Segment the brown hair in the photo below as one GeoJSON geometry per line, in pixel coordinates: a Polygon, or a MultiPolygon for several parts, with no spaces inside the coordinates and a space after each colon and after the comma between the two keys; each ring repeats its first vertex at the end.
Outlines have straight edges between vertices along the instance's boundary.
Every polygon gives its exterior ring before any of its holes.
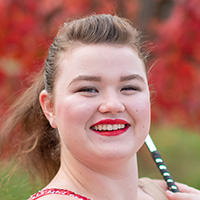
{"type": "Polygon", "coordinates": [[[39,101],[39,94],[44,88],[48,93],[53,94],[54,82],[58,73],[58,61],[60,53],[68,50],[80,44],[108,44],[127,45],[136,50],[140,58],[145,62],[145,57],[141,50],[142,46],[140,39],[140,34],[136,29],[132,27],[130,23],[127,19],[123,19],[116,16],[106,15],[96,15],[64,23],[64,24],[60,29],[49,49],[48,55],[44,67],[32,85],[12,106],[9,111],[10,115],[4,124],[1,130],[0,143],[0,159],[7,158],[6,152],[10,152],[7,154],[13,154],[34,173],[38,174],[42,180],[50,181],[59,169],[60,163],[60,144],[57,130],[52,128],[43,113],[39,101]]]}

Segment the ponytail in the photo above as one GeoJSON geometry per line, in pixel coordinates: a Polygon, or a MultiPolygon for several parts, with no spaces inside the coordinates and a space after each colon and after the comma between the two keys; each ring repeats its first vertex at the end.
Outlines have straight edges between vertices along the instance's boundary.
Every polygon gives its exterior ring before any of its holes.
{"type": "Polygon", "coordinates": [[[39,98],[40,93],[44,88],[44,68],[38,75],[35,79],[33,85],[29,88],[26,91],[11,107],[8,112],[7,119],[6,119],[2,128],[0,131],[0,159],[3,160],[13,157],[17,159],[17,161],[27,167],[28,170],[33,174],[38,174],[44,182],[48,182],[55,175],[59,168],[60,162],[60,156],[59,139],[58,135],[57,130],[52,128],[43,113],[40,105],[39,98]]]}

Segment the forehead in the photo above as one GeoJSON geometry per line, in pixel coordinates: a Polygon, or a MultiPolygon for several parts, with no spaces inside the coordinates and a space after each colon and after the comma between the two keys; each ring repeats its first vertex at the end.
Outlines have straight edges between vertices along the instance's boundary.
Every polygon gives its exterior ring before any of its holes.
{"type": "Polygon", "coordinates": [[[111,70],[115,76],[116,73],[129,73],[129,71],[133,72],[134,70],[142,74],[146,75],[144,62],[140,59],[137,52],[133,48],[126,46],[112,45],[97,44],[93,45],[82,45],[74,48],[68,52],[63,52],[59,59],[59,70],[61,74],[65,72],[69,75],[74,75],[88,73],[95,73],[104,74],[108,71],[111,70]]]}

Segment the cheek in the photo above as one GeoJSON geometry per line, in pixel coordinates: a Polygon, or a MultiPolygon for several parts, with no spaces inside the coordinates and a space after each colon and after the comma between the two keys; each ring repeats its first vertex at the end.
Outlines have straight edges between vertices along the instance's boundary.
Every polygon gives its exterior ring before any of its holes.
{"type": "Polygon", "coordinates": [[[84,100],[73,98],[67,98],[65,99],[60,100],[62,101],[57,102],[56,107],[56,116],[58,128],[65,127],[67,126],[68,129],[72,129],[74,126],[77,130],[79,126],[85,128],[87,122],[93,113],[95,109],[95,105],[94,105],[87,101],[83,99],[84,100]]]}
{"type": "Polygon", "coordinates": [[[135,124],[140,124],[143,128],[148,129],[149,129],[150,125],[151,111],[151,107],[149,98],[138,98],[137,101],[133,101],[133,102],[130,108],[132,117],[134,121],[135,124]]]}
{"type": "Polygon", "coordinates": [[[68,99],[62,99],[62,101],[57,102],[56,107],[56,122],[58,130],[63,146],[67,146],[67,148],[71,149],[71,144],[77,145],[76,144],[82,137],[79,136],[82,135],[83,137],[84,126],[85,128],[85,122],[82,120],[87,117],[82,115],[87,112],[82,111],[84,110],[80,104],[76,104],[76,102],[75,101],[71,101],[68,99]]]}
{"type": "Polygon", "coordinates": [[[135,112],[136,112],[140,115],[138,116],[141,117],[145,119],[149,119],[150,117],[151,110],[150,107],[150,103],[149,99],[144,99],[146,100],[143,100],[139,102],[138,103],[138,110],[136,107],[135,112]]]}
{"type": "Polygon", "coordinates": [[[88,144],[87,131],[88,126],[87,128],[88,121],[94,113],[94,109],[95,109],[93,104],[87,101],[81,101],[74,98],[65,98],[67,99],[62,99],[62,101],[57,102],[56,107],[56,116],[58,131],[62,142],[61,145],[61,149],[64,151],[66,147],[70,152],[76,153],[76,151],[78,156],[80,153],[80,148],[83,148],[84,144],[88,144]]]}
{"type": "Polygon", "coordinates": [[[134,140],[137,147],[137,149],[135,149],[135,152],[139,150],[139,149],[144,143],[145,139],[148,134],[150,130],[151,112],[150,106],[150,102],[148,98],[141,98],[140,100],[136,101],[132,105],[131,111],[130,115],[132,115],[133,123],[134,140]]]}

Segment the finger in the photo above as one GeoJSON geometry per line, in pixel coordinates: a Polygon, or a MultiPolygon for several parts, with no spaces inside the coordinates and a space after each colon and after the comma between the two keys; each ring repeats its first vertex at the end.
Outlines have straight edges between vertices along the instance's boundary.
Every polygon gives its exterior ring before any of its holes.
{"type": "Polygon", "coordinates": [[[183,193],[177,192],[179,193],[174,193],[170,191],[166,191],[166,195],[169,200],[199,200],[200,198],[200,194],[187,193],[183,193]]]}
{"type": "Polygon", "coordinates": [[[176,184],[178,187],[180,191],[180,192],[191,193],[200,194],[200,191],[196,189],[181,183],[176,183],[176,184]]]}

